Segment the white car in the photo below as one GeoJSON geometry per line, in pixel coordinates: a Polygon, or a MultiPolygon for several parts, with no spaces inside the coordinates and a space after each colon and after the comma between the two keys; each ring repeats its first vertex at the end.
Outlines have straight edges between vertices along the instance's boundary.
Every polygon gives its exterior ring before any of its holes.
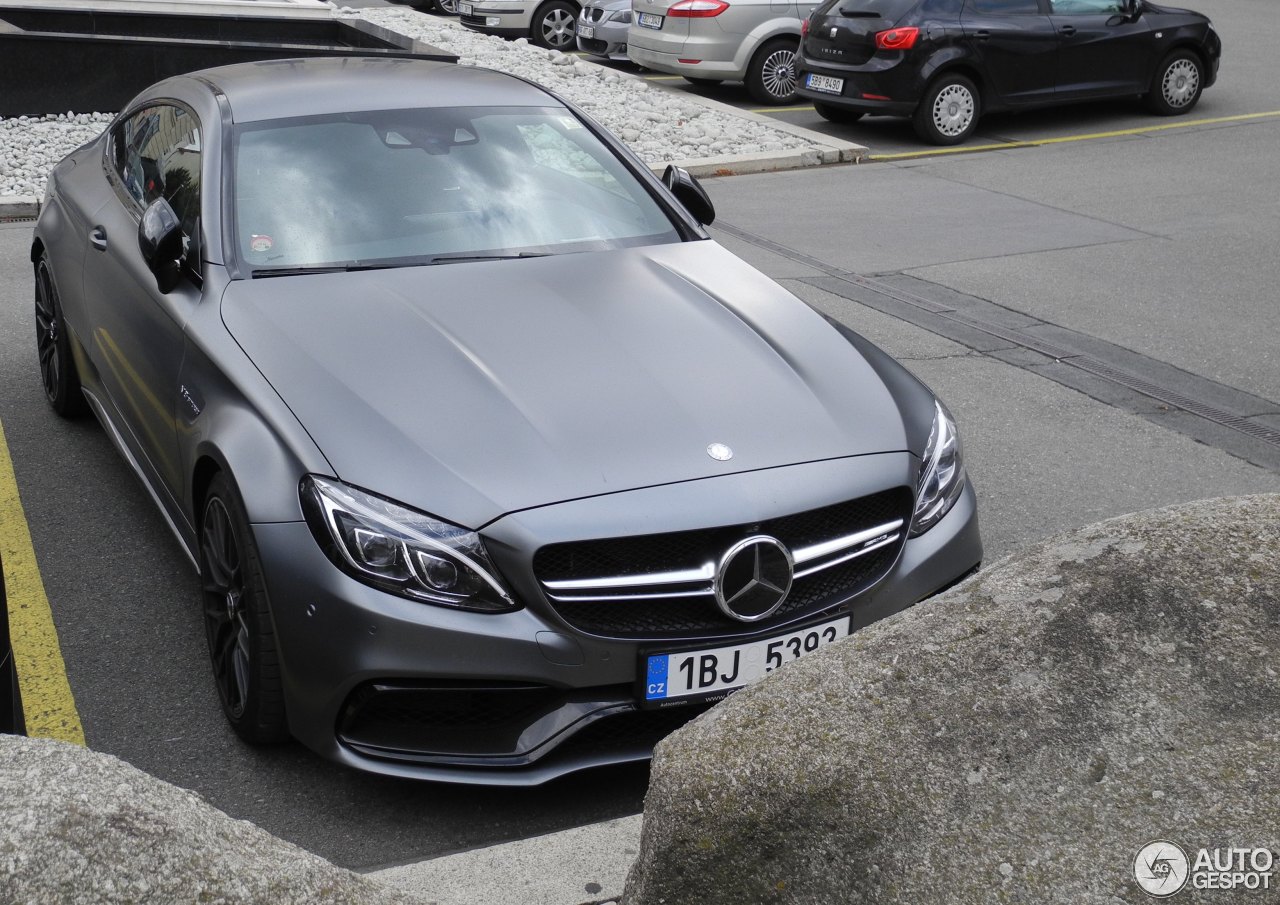
{"type": "Polygon", "coordinates": [[[628,55],[632,61],[650,69],[681,75],[694,84],[717,84],[725,80],[744,81],[752,97],[759,103],[774,105],[788,103],[795,99],[797,82],[795,60],[801,33],[801,22],[818,4],[803,0],[654,0],[633,0],[633,20],[628,37],[628,55]]]}

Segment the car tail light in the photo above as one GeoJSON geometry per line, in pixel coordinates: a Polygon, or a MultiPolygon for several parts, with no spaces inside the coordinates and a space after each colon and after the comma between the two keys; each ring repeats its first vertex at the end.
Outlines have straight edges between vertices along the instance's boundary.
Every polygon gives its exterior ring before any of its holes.
{"type": "Polygon", "coordinates": [[[875,44],[878,49],[893,50],[904,50],[911,49],[916,43],[919,36],[919,29],[915,27],[904,27],[879,32],[875,36],[875,44]]]}
{"type": "Polygon", "coordinates": [[[801,39],[806,38],[809,32],[809,21],[806,17],[806,19],[802,20],[801,27],[801,39]]]}
{"type": "Polygon", "coordinates": [[[680,0],[668,9],[667,16],[674,18],[686,17],[691,18],[707,18],[717,16],[729,8],[729,4],[723,0],[680,0]]]}

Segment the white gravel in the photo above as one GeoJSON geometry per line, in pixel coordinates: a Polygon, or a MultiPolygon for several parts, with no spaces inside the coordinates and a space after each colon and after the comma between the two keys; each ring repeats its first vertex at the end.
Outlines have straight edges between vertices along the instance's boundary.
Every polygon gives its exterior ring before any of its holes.
{"type": "MultiPolygon", "coordinates": [[[[484,66],[532,79],[579,106],[630,145],[648,163],[764,152],[783,152],[813,147],[802,138],[762,122],[702,104],[612,69],[568,55],[531,46],[523,39],[512,42],[468,30],[456,22],[398,6],[363,10],[337,9],[334,16],[362,18],[458,55],[461,64],[484,66]]],[[[57,161],[101,132],[114,115],[66,113],[41,117],[0,118],[0,195],[41,196],[48,171],[57,161]]]]}

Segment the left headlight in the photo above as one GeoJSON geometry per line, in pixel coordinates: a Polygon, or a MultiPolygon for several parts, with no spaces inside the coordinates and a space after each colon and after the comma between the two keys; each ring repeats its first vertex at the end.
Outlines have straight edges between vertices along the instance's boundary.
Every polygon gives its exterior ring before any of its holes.
{"type": "Polygon", "coordinates": [[[940,402],[935,401],[935,418],[923,458],[923,466],[917,487],[916,505],[910,535],[918,536],[933,527],[948,513],[960,496],[964,485],[964,471],[961,446],[954,419],[940,402]]]}
{"type": "Polygon", "coordinates": [[[629,9],[620,12],[614,17],[614,21],[619,24],[630,24],[632,20],[632,11],[629,9]]]}
{"type": "Polygon", "coordinates": [[[518,606],[501,583],[478,534],[331,479],[308,475],[302,481],[300,491],[303,510],[314,537],[335,565],[359,581],[408,599],[458,608],[488,612],[510,611],[518,606]]]}

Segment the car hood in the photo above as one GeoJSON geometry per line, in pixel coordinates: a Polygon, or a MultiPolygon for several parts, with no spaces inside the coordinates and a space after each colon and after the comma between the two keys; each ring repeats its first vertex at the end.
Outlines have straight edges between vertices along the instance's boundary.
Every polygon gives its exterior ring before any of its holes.
{"type": "Polygon", "coordinates": [[[511,511],[601,494],[811,461],[906,449],[904,426],[893,397],[865,359],[818,313],[712,241],[525,259],[235,281],[223,296],[222,315],[227,328],[308,431],[340,479],[474,529],[511,511]],[[730,461],[716,461],[707,449],[718,442],[733,449],[730,461]]]}

